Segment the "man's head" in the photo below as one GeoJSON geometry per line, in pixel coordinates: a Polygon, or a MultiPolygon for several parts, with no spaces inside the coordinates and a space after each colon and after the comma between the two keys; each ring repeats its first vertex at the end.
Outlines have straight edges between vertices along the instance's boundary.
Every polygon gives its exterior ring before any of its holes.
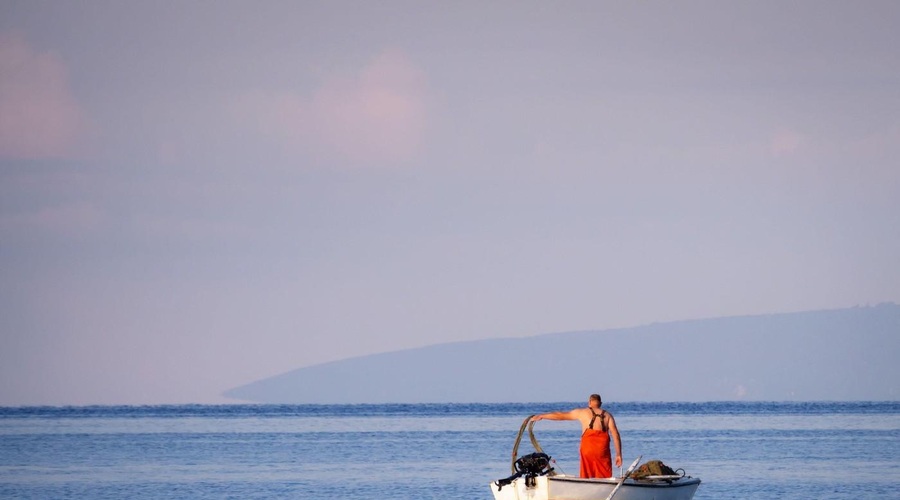
{"type": "Polygon", "coordinates": [[[602,399],[600,395],[598,394],[591,394],[589,398],[589,406],[593,408],[600,408],[602,404],[602,399]]]}

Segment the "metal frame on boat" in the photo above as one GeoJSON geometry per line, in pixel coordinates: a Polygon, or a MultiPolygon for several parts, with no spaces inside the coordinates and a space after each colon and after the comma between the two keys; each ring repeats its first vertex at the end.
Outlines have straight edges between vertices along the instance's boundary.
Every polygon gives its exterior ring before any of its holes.
{"type": "Polygon", "coordinates": [[[637,479],[629,477],[640,461],[640,455],[631,465],[620,478],[583,478],[559,474],[550,466],[550,457],[544,453],[533,432],[534,423],[530,414],[522,424],[512,450],[511,477],[492,482],[490,486],[495,500],[613,500],[691,500],[700,484],[700,479],[684,475],[665,475],[647,476],[637,479]],[[536,453],[518,458],[518,449],[526,427],[530,439],[536,453]]]}

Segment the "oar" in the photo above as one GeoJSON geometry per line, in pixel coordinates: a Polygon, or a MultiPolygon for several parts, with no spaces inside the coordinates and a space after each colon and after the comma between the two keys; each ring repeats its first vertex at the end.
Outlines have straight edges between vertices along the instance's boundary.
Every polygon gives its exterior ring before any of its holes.
{"type": "Polygon", "coordinates": [[[627,478],[635,468],[643,456],[640,454],[628,468],[623,476],[619,480],[616,486],[606,498],[606,500],[611,500],[618,490],[622,485],[627,478]]]}

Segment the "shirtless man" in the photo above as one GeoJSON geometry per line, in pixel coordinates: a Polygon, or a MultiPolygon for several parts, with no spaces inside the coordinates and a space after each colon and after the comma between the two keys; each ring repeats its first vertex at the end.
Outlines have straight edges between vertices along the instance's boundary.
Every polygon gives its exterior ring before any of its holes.
{"type": "Polygon", "coordinates": [[[577,420],[581,423],[582,431],[580,450],[580,477],[587,478],[608,478],[613,476],[609,445],[611,434],[615,442],[616,457],[615,462],[617,467],[621,467],[622,462],[621,439],[613,416],[608,411],[600,409],[602,400],[599,394],[592,394],[589,398],[588,408],[577,408],[567,412],[555,412],[537,415],[533,417],[532,421],[549,420],[577,420]]]}

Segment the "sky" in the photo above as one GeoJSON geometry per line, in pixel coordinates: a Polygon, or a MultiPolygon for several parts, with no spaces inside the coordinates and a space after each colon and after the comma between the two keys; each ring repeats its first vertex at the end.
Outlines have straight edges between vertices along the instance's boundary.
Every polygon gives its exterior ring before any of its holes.
{"type": "Polygon", "coordinates": [[[0,0],[0,405],[223,403],[226,389],[302,367],[345,358],[449,342],[631,326],[663,321],[849,307],[900,300],[900,3],[894,1],[606,2],[82,1],[0,0]]]}

